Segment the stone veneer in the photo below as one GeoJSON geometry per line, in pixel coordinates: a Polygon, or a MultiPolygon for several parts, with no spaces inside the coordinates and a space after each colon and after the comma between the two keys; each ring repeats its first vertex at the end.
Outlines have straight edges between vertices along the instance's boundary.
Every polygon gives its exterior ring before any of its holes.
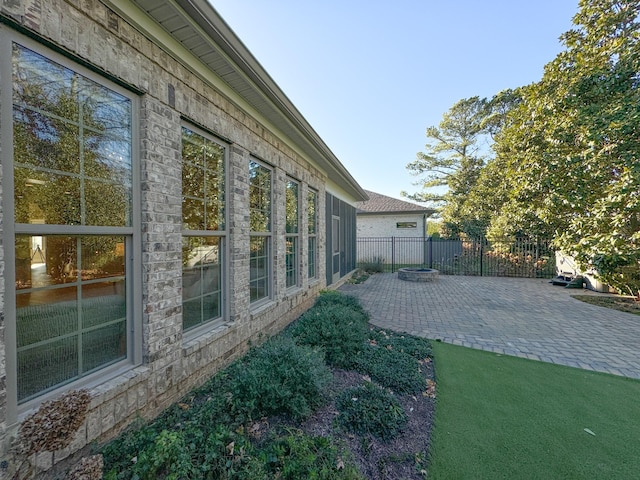
{"type": "MultiPolygon", "coordinates": [[[[284,262],[284,205],[286,174],[301,181],[301,211],[306,212],[306,191],[310,187],[318,191],[319,212],[324,211],[325,175],[277,138],[269,130],[202,79],[192,73],[98,0],[0,0],[0,15],[41,39],[48,41],[93,67],[143,92],[139,98],[139,137],[142,257],[141,276],[142,311],[134,321],[140,323],[141,338],[135,339],[140,350],[138,365],[92,389],[92,401],[89,414],[71,446],[59,452],[39,454],[37,461],[41,468],[48,468],[81,450],[91,442],[103,442],[115,436],[137,417],[151,418],[247,350],[248,342],[276,333],[309,307],[324,284],[324,215],[318,214],[318,280],[306,279],[307,266],[306,235],[301,236],[300,264],[301,286],[293,291],[285,289],[284,262]],[[227,191],[227,239],[229,246],[227,289],[228,315],[225,323],[197,337],[183,336],[181,310],[181,118],[186,118],[230,142],[227,191]],[[275,275],[273,300],[256,310],[249,306],[249,240],[248,167],[251,154],[273,166],[274,188],[273,263],[275,275]]],[[[25,413],[21,411],[17,422],[7,417],[5,353],[3,340],[0,345],[0,457],[4,470],[13,466],[8,448],[25,413]]],[[[307,215],[301,215],[301,232],[307,232],[307,215]]],[[[0,270],[4,269],[5,248],[0,248],[0,270]]],[[[0,276],[0,303],[4,298],[4,278],[0,276]]],[[[1,78],[0,88],[10,88],[10,81],[1,78]]],[[[0,317],[0,334],[4,338],[4,317],[0,317]]],[[[12,25],[2,24],[0,28],[11,29],[12,25]]]]}

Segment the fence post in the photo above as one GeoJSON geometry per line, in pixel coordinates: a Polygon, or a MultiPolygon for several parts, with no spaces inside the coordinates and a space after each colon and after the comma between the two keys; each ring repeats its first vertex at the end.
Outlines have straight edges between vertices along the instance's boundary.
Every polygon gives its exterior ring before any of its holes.
{"type": "Polygon", "coordinates": [[[483,276],[483,246],[484,242],[482,238],[479,240],[480,246],[480,276],[483,276]]]}
{"type": "Polygon", "coordinates": [[[391,237],[392,257],[392,273],[396,272],[395,271],[395,237],[393,236],[391,237]]]}

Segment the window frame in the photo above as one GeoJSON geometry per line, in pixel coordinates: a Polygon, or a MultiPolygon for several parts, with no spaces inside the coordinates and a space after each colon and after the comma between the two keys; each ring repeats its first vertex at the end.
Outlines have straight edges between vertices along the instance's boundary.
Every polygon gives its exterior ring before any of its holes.
{"type": "Polygon", "coordinates": [[[417,227],[417,222],[415,221],[405,221],[401,222],[396,222],[396,228],[399,229],[416,229],[417,227]]]}
{"type": "Polygon", "coordinates": [[[248,190],[249,198],[249,283],[249,301],[250,309],[255,309],[273,300],[274,292],[273,265],[273,219],[274,211],[273,207],[274,193],[274,175],[275,171],[273,167],[253,156],[249,158],[248,180],[249,186],[248,190]],[[269,172],[269,221],[266,229],[260,231],[252,229],[252,224],[251,189],[253,188],[251,182],[251,170],[253,164],[269,172]],[[251,241],[260,238],[265,242],[265,254],[264,254],[266,274],[258,278],[266,280],[266,294],[254,300],[251,299],[251,288],[254,281],[251,276],[251,263],[253,259],[251,252],[251,241]]]}
{"type": "MultiPolygon", "coordinates": [[[[181,241],[184,242],[185,237],[203,238],[217,238],[219,242],[220,295],[220,316],[203,321],[199,324],[184,330],[184,297],[182,301],[182,331],[186,340],[188,341],[222,325],[228,320],[227,284],[229,279],[228,270],[228,244],[228,205],[229,165],[230,145],[215,135],[184,120],[181,124],[181,138],[185,128],[206,140],[219,146],[224,149],[223,170],[224,193],[222,221],[224,228],[216,230],[201,230],[185,229],[184,216],[181,231],[181,241]]],[[[184,205],[184,182],[182,184],[182,205],[184,205]]],[[[184,265],[181,269],[181,279],[184,284],[184,265]]],[[[184,160],[181,155],[182,171],[184,168],[184,160]]],[[[207,199],[205,190],[203,201],[207,199]]],[[[202,298],[206,295],[201,295],[197,298],[202,298]]],[[[181,150],[183,144],[181,139],[181,150]]]]}
{"type": "Polygon", "coordinates": [[[10,79],[0,93],[0,115],[4,119],[0,131],[1,144],[3,228],[5,297],[4,296],[7,411],[7,423],[15,422],[20,414],[36,407],[43,402],[57,397],[61,392],[76,388],[91,388],[142,363],[142,258],[140,177],[139,124],[140,100],[136,92],[87,67],[87,63],[70,54],[63,54],[0,24],[0,77],[10,79]],[[127,98],[130,102],[131,172],[130,226],[118,226],[15,223],[14,174],[14,156],[13,47],[15,43],[107,89],[127,98]],[[126,340],[126,357],[73,380],[56,385],[19,403],[17,381],[18,374],[17,351],[16,286],[16,273],[15,240],[18,235],[42,236],[61,235],[83,238],[99,235],[120,236],[125,237],[125,262],[126,340]]]}
{"type": "Polygon", "coordinates": [[[309,281],[314,281],[319,279],[318,266],[318,245],[317,241],[318,223],[318,204],[319,194],[317,190],[309,187],[307,191],[307,210],[308,214],[307,233],[307,249],[308,263],[307,274],[309,281]],[[312,195],[314,199],[313,203],[314,207],[313,212],[313,217],[311,214],[312,211],[309,207],[312,195]]]}
{"type": "Polygon", "coordinates": [[[300,258],[301,218],[301,182],[290,177],[286,177],[285,190],[285,283],[285,289],[294,289],[300,286],[300,258]],[[295,205],[295,231],[290,231],[288,221],[290,215],[287,197],[291,185],[295,187],[296,202],[295,205]],[[288,248],[291,241],[292,249],[288,248]],[[294,278],[290,284],[290,277],[294,278]]]}

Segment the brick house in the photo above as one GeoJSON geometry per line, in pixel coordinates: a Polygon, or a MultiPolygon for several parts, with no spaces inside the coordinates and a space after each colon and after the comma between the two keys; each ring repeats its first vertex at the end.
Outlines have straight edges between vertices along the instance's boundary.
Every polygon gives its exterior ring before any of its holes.
{"type": "Polygon", "coordinates": [[[44,402],[72,389],[87,388],[92,396],[90,412],[71,446],[61,451],[40,453],[36,461],[46,469],[91,443],[111,438],[138,416],[152,417],[242,353],[249,342],[278,331],[308,308],[322,287],[339,284],[355,267],[355,202],[368,198],[364,191],[206,0],[0,0],[0,151],[2,167],[2,242],[0,253],[1,342],[0,347],[0,459],[5,470],[12,467],[9,448],[23,418],[44,402]]]}

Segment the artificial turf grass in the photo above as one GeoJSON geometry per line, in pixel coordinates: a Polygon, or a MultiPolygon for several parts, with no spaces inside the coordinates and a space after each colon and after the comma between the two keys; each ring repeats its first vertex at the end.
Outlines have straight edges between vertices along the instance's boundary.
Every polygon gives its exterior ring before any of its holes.
{"type": "Polygon", "coordinates": [[[567,367],[475,350],[437,342],[433,342],[437,388],[437,402],[430,455],[429,479],[617,479],[638,478],[640,471],[640,381],[567,367]],[[596,436],[586,433],[585,428],[591,430],[596,436]]]}

